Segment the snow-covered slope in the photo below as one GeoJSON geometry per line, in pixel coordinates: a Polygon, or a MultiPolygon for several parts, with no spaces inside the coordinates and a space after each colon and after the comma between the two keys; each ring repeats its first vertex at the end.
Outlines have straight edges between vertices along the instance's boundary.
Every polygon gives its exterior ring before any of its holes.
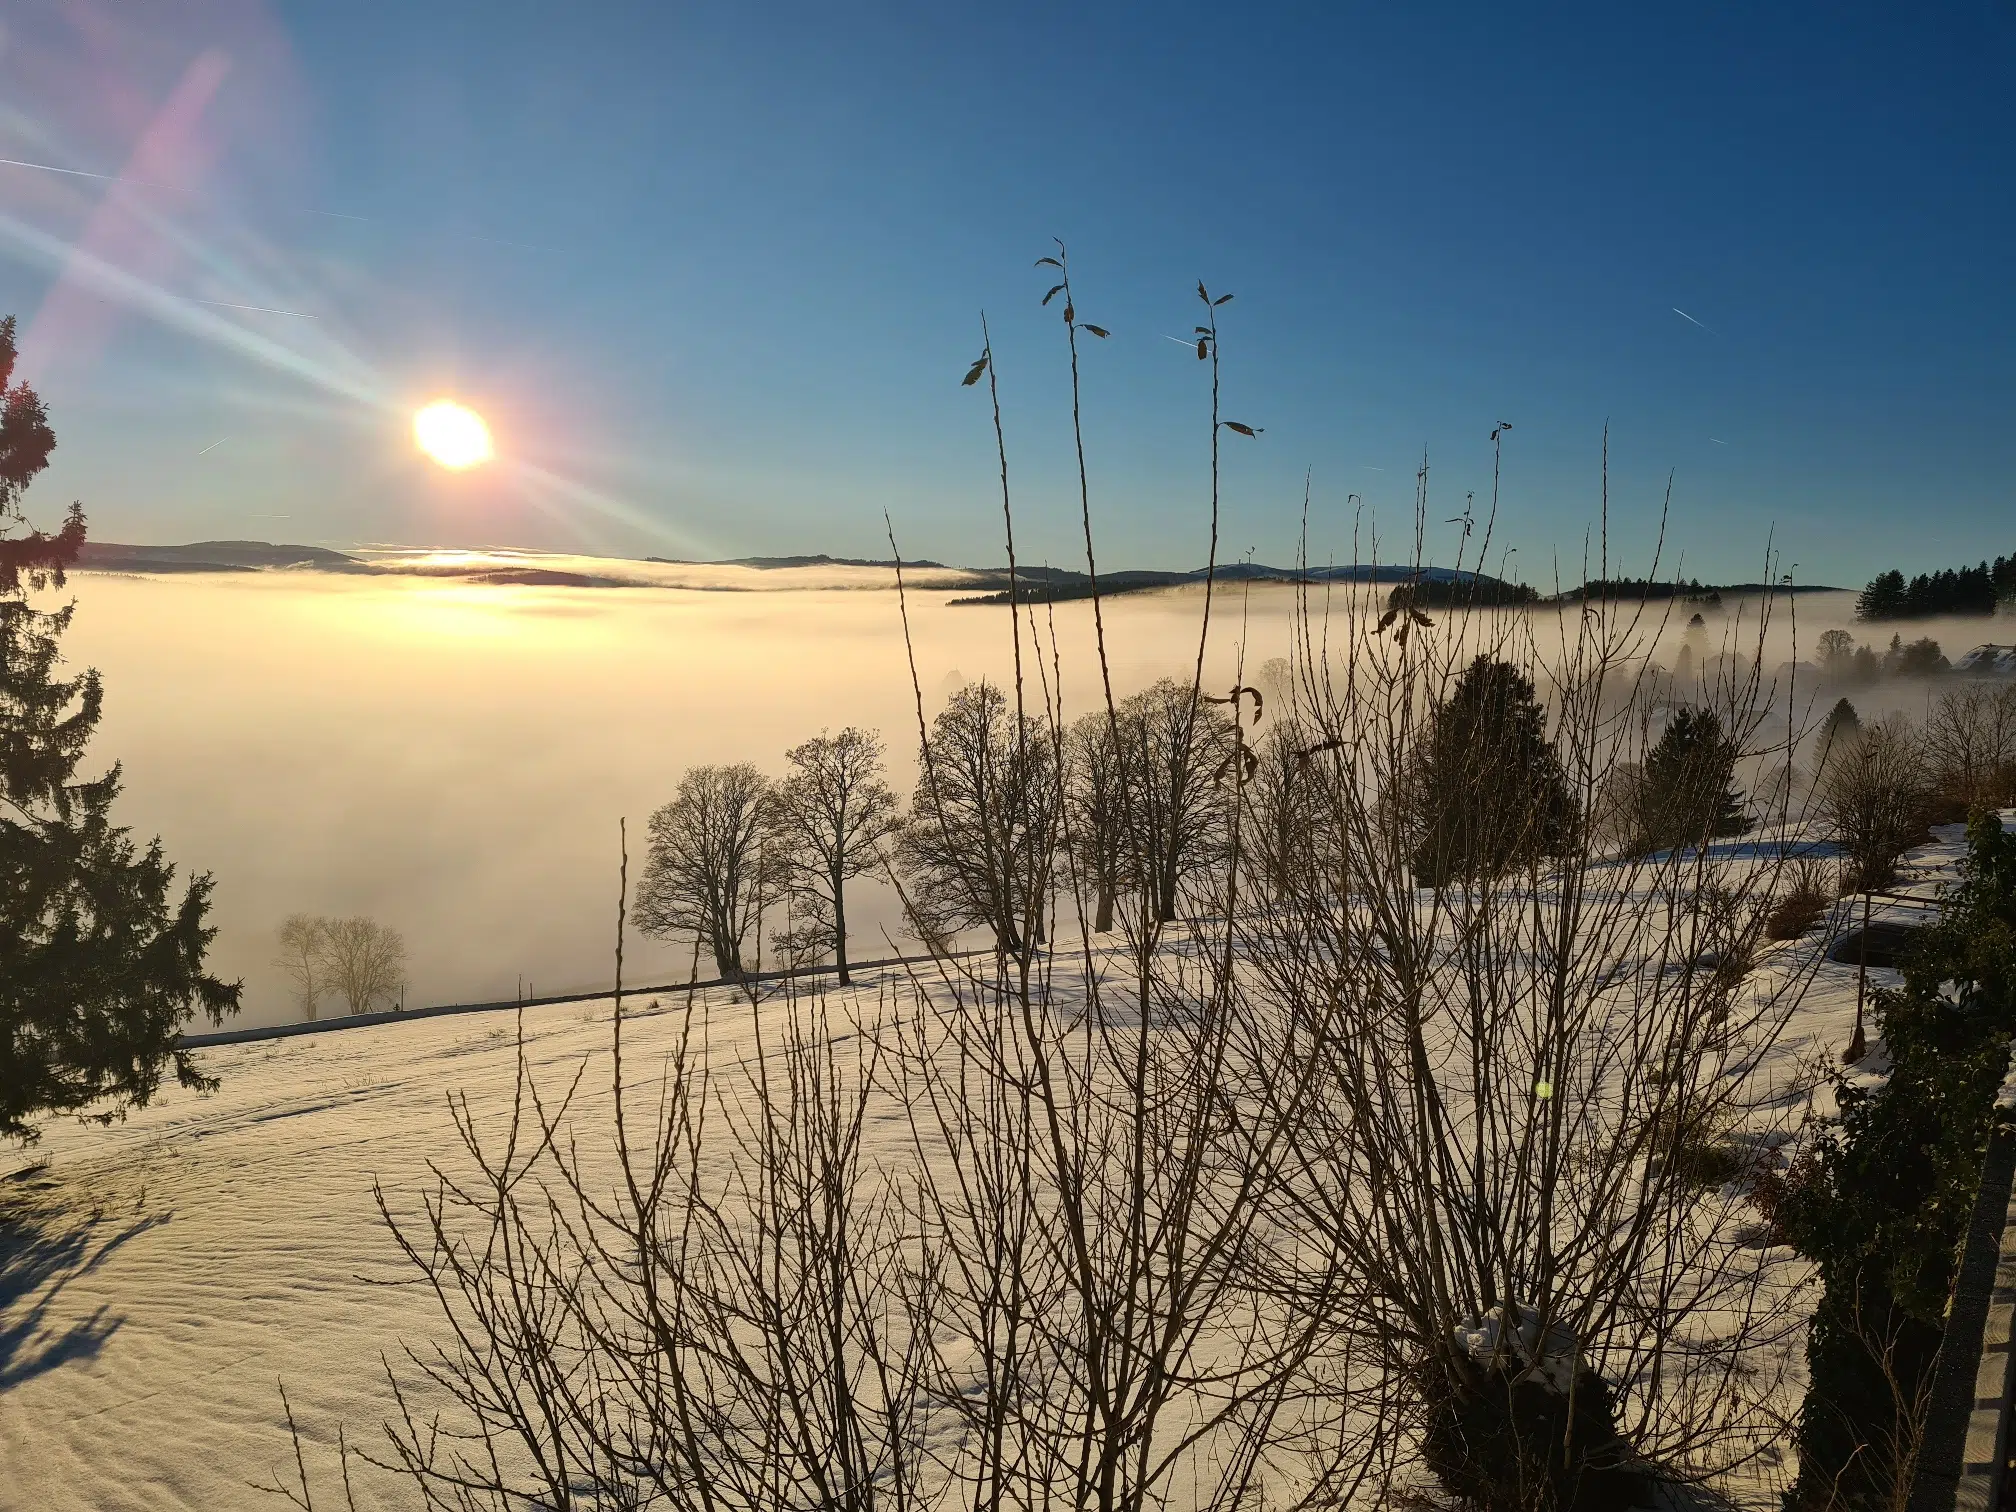
{"type": "MultiPolygon", "coordinates": [[[[214,1096],[168,1092],[152,1107],[111,1128],[53,1124],[39,1148],[0,1167],[0,1512],[201,1508],[209,1512],[280,1505],[253,1486],[293,1472],[278,1386],[284,1380],[322,1480],[333,1477],[335,1425],[375,1450],[387,1402],[380,1357],[437,1337],[440,1321],[431,1297],[408,1280],[373,1205],[374,1179],[403,1207],[426,1181],[426,1160],[448,1156],[456,1141],[445,1098],[463,1092],[480,1120],[507,1108],[516,1066],[512,1014],[449,1017],[205,1049],[202,1062],[224,1082],[214,1096]]],[[[605,1120],[610,1005],[606,999],[526,1010],[527,1054],[542,1083],[558,1083],[587,1061],[577,1118],[586,1126],[605,1120]]],[[[1858,984],[1855,966],[1821,963],[1779,1059],[1783,1065],[1838,1054],[1850,1035],[1858,984]]],[[[645,1064],[669,1049],[681,1019],[669,1005],[626,1030],[626,1054],[645,1064]]],[[[1964,846],[1955,826],[1906,869],[1925,888],[1951,874],[1964,846]]],[[[712,1039],[716,1057],[746,1045],[747,1019],[722,998],[712,1039]]],[[[359,1507],[409,1506],[403,1485],[365,1473],[356,1482],[359,1507]]],[[[1810,941],[1769,948],[1758,970],[1787,970],[1815,948],[1810,941]]],[[[853,991],[871,1002],[893,979],[866,977],[853,991]]]]}

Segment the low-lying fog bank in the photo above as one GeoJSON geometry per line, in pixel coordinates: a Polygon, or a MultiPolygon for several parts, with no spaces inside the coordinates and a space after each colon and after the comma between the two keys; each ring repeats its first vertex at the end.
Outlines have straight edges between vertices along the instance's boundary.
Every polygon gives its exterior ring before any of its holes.
{"type": "MultiPolygon", "coordinates": [[[[159,832],[174,862],[217,876],[215,968],[248,983],[242,1025],[299,1017],[276,956],[275,928],[286,914],[371,915],[403,932],[410,950],[410,1004],[512,996],[522,978],[540,995],[600,985],[609,978],[618,816],[629,817],[635,873],[645,820],[691,764],[747,760],[777,774],[786,748],[822,730],[862,724],[886,736],[894,785],[907,792],[914,762],[916,716],[896,594],[827,587],[738,592],[486,585],[420,578],[271,573],[147,577],[76,574],[69,589],[79,608],[65,646],[74,664],[97,666],[107,681],[106,713],[92,761],[126,764],[122,819],[143,837],[159,832]]],[[[950,606],[944,587],[911,594],[910,619],[927,717],[961,681],[1010,676],[1011,648],[1003,610],[950,606]]],[[[1163,675],[1187,676],[1195,655],[1201,590],[1120,597],[1104,605],[1116,692],[1124,695],[1163,675]]],[[[1220,589],[1207,677],[1226,684],[1243,647],[1248,669],[1291,651],[1295,593],[1283,587],[1220,589]]],[[[1939,639],[1949,659],[1985,640],[2016,638],[2007,622],[1976,620],[1859,627],[1849,593],[1800,596],[1795,625],[1801,657],[1832,627],[1882,650],[1893,631],[1939,639]]],[[[1092,707],[1099,689],[1090,604],[1079,602],[1038,617],[1046,648],[1053,622],[1068,713],[1092,707]]],[[[898,925],[892,894],[866,880],[850,903],[856,955],[879,955],[898,925]]],[[[637,983],[685,978],[692,947],[632,938],[627,973],[637,983]]],[[[1865,718],[1897,707],[1921,716],[1933,683],[1892,678],[1852,692],[1865,718]]],[[[1754,625],[1755,607],[1732,602],[1704,630],[1711,654],[1731,624],[1754,625]]],[[[1795,618],[1780,610],[1767,643],[1767,671],[1792,653],[1795,618]]],[[[1657,653],[1670,666],[1681,654],[1687,610],[1675,605],[1657,653]]],[[[1551,607],[1533,612],[1538,634],[1561,622],[1551,607]]]]}

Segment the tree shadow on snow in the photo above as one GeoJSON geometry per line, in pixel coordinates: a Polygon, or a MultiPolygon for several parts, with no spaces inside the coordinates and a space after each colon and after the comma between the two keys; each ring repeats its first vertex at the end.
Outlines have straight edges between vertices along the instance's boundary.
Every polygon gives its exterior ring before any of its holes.
{"type": "Polygon", "coordinates": [[[167,1213],[115,1216],[98,1207],[79,1212],[46,1197],[57,1185],[43,1166],[33,1166],[0,1179],[0,1392],[69,1362],[94,1356],[125,1320],[104,1306],[68,1323],[51,1321],[70,1282],[93,1271],[135,1236],[167,1220],[167,1213]]]}

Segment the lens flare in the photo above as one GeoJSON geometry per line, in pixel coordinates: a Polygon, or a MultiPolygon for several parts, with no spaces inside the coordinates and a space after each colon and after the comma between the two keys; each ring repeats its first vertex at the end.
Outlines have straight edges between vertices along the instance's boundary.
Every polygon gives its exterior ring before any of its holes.
{"type": "Polygon", "coordinates": [[[419,449],[441,466],[458,472],[491,460],[495,454],[490,431],[482,417],[473,410],[451,400],[441,399],[428,404],[417,413],[414,420],[414,437],[419,449]]]}

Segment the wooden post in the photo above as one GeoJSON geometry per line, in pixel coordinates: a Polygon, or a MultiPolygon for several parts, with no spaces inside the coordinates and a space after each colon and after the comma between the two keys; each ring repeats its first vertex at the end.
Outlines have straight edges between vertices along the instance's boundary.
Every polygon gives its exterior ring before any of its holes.
{"type": "Polygon", "coordinates": [[[1866,1055],[1866,1044],[1864,1023],[1870,915],[1872,894],[1865,890],[1863,923],[1858,952],[1858,990],[1855,1027],[1851,1041],[1842,1058],[1845,1064],[1854,1064],[1866,1055]]]}

